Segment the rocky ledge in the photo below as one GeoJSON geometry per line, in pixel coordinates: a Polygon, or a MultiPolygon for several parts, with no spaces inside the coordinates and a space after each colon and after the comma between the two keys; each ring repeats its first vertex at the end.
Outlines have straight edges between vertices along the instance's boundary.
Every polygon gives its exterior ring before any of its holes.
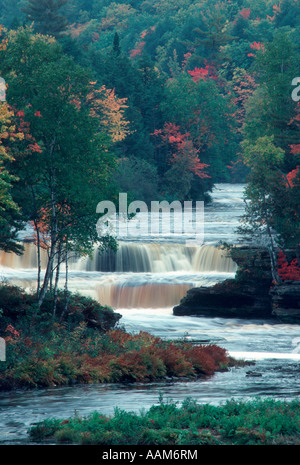
{"type": "Polygon", "coordinates": [[[238,266],[238,270],[234,279],[228,279],[213,286],[207,287],[192,288],[173,310],[173,315],[188,315],[233,318],[270,318],[292,323],[300,323],[300,282],[286,281],[282,284],[273,286],[269,254],[266,248],[243,246],[233,248],[229,253],[238,266]]]}
{"type": "Polygon", "coordinates": [[[290,323],[296,323],[300,324],[300,281],[286,281],[278,286],[274,286],[271,290],[270,295],[272,303],[272,314],[277,317],[282,321],[290,323]]]}

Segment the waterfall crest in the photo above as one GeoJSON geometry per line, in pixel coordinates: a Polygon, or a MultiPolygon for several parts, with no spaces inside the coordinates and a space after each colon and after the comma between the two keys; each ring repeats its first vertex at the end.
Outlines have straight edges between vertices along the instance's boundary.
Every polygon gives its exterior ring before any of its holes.
{"type": "Polygon", "coordinates": [[[198,271],[203,272],[210,272],[214,271],[219,272],[234,273],[237,267],[231,258],[226,255],[226,251],[220,249],[212,245],[204,245],[200,247],[185,246],[184,244],[125,243],[121,243],[116,254],[108,250],[101,255],[95,250],[93,259],[86,259],[82,261],[81,268],[90,271],[115,272],[146,272],[157,273],[183,271],[186,272],[198,271]]]}
{"type": "MultiPolygon", "coordinates": [[[[212,245],[204,245],[200,247],[185,246],[184,244],[127,243],[120,243],[119,250],[115,253],[112,251],[107,251],[100,254],[97,248],[95,248],[93,259],[85,258],[73,259],[70,265],[70,270],[109,272],[131,272],[142,273],[146,272],[157,273],[182,271],[187,272],[197,271],[204,272],[210,272],[214,271],[219,272],[234,273],[236,270],[236,265],[230,257],[226,256],[226,252],[212,245]]],[[[37,255],[36,246],[32,243],[24,243],[25,249],[23,256],[18,256],[13,253],[7,253],[2,251],[0,254],[0,266],[16,269],[33,269],[37,268],[37,255]]],[[[44,269],[47,262],[46,250],[41,250],[42,256],[41,264],[44,269]]]]}

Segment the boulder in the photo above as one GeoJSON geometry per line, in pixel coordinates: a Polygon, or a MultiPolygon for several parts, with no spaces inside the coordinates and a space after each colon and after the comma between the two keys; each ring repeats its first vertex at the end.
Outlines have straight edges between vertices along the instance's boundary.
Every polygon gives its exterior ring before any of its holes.
{"type": "Polygon", "coordinates": [[[228,280],[211,287],[207,287],[193,288],[189,290],[178,306],[174,307],[173,311],[174,315],[185,315],[210,316],[233,318],[270,318],[272,311],[271,303],[269,294],[260,286],[256,286],[244,283],[238,283],[233,280],[228,280]]]}

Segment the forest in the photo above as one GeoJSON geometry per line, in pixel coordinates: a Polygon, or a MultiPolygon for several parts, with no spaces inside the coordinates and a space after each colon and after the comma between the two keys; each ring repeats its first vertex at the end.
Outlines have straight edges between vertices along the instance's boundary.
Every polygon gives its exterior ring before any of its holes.
{"type": "MultiPolygon", "coordinates": [[[[165,0],[157,2],[139,1],[121,2],[70,0],[1,0],[0,74],[3,81],[1,112],[1,249],[22,253],[17,237],[26,224],[31,224],[35,232],[39,262],[42,248],[48,248],[48,266],[42,284],[39,265],[38,293],[40,306],[54,277],[54,261],[67,263],[70,251],[87,254],[98,239],[95,229],[97,203],[105,199],[115,200],[119,192],[127,192],[129,201],[137,199],[149,203],[153,200],[207,200],[214,185],[220,182],[247,183],[245,197],[248,201],[241,233],[258,239],[267,238],[275,282],[290,278],[298,280],[300,275],[299,169],[300,141],[299,87],[300,7],[298,0],[284,0],[276,3],[272,0],[182,1],[176,3],[165,0]],[[283,250],[291,247],[296,251],[292,263],[288,262],[283,250]],[[278,260],[275,248],[279,244],[283,251],[278,260]]],[[[105,234],[100,240],[100,248],[117,247],[113,239],[105,234]]]]}
{"type": "MultiPolygon", "coordinates": [[[[71,292],[68,287],[69,266],[74,257],[93,259],[95,251],[119,250],[115,236],[97,231],[98,203],[107,200],[117,204],[120,193],[127,193],[128,203],[137,199],[149,205],[154,201],[202,201],[209,206],[216,185],[243,186],[245,208],[238,232],[238,236],[266,248],[270,257],[271,289],[287,288],[288,302],[294,282],[299,294],[300,267],[300,0],[294,0],[115,0],[0,0],[0,256],[21,256],[32,243],[36,252],[36,286],[29,291],[8,281],[0,283],[0,329],[7,345],[7,359],[0,366],[0,390],[94,383],[142,383],[174,379],[194,380],[246,366],[215,344],[194,346],[185,340],[167,341],[143,332],[133,335],[116,326],[122,316],[108,305],[87,295],[71,292]]],[[[268,403],[248,405],[246,417],[243,406],[229,403],[224,408],[225,421],[221,420],[220,411],[200,409],[186,400],[182,408],[162,403],[142,419],[116,411],[122,421],[113,425],[103,416],[93,416],[87,433],[81,419],[62,423],[50,420],[32,429],[30,434],[37,441],[49,438],[64,442],[120,444],[133,443],[181,444],[299,443],[299,404],[285,413],[282,406],[272,405],[277,419],[273,421],[268,403]],[[256,425],[266,416],[265,430],[256,425]],[[173,419],[176,412],[179,426],[175,432],[173,419]],[[231,423],[233,411],[243,413],[231,423]],[[251,426],[245,428],[245,417],[251,426]]],[[[147,274],[145,281],[114,288],[120,291],[150,286],[151,294],[180,284],[166,280],[152,285],[147,274]]],[[[220,212],[215,234],[230,227],[220,212]]],[[[249,268],[242,271],[249,285],[249,268]]],[[[241,285],[241,272],[233,284],[241,285]]],[[[211,269],[195,270],[210,275],[211,269]]]]}
{"type": "Polygon", "coordinates": [[[105,0],[0,0],[1,43],[0,50],[0,74],[6,83],[6,101],[1,106],[1,199],[2,249],[17,251],[12,226],[17,233],[21,224],[29,220],[34,224],[39,244],[45,234],[51,235],[55,244],[64,243],[68,228],[69,243],[77,242],[84,251],[94,239],[90,224],[95,224],[95,200],[116,199],[117,192],[127,192],[129,200],[138,199],[149,204],[151,200],[207,200],[214,184],[220,182],[248,182],[247,198],[251,200],[246,217],[252,236],[266,228],[272,244],[272,226],[283,241],[281,245],[295,247],[299,266],[299,184],[300,124],[298,88],[300,35],[300,6],[298,0],[259,0],[197,1],[190,0],[150,2],[146,1],[112,2],[105,0]]]}

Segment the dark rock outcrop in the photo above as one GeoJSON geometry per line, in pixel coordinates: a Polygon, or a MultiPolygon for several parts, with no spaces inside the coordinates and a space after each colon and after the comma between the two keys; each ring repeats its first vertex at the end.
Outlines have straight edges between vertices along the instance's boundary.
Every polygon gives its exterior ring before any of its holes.
{"type": "Polygon", "coordinates": [[[228,280],[212,287],[193,288],[187,292],[187,295],[183,298],[178,306],[174,307],[173,311],[174,315],[186,315],[209,316],[214,316],[228,318],[262,318],[271,317],[271,305],[269,296],[263,291],[259,291],[253,286],[236,284],[230,280],[228,280]]]}
{"type": "Polygon", "coordinates": [[[272,276],[270,268],[270,258],[267,250],[263,248],[250,248],[247,246],[235,247],[231,252],[231,257],[237,263],[238,268],[235,279],[229,279],[210,287],[202,287],[189,290],[178,306],[174,307],[173,311],[174,315],[187,315],[208,316],[248,318],[270,318],[272,315],[272,306],[269,292],[272,281],[272,276]]]}
{"type": "Polygon", "coordinates": [[[200,287],[189,290],[178,306],[174,307],[173,311],[174,315],[214,316],[228,318],[274,318],[283,322],[300,324],[300,281],[286,281],[275,285],[272,281],[272,277],[269,253],[266,249],[244,246],[233,248],[230,253],[231,257],[239,265],[235,278],[226,280],[211,287],[200,287]]]}
{"type": "Polygon", "coordinates": [[[278,318],[282,321],[289,323],[295,323],[300,324],[300,281],[286,281],[279,285],[275,286],[271,289],[270,294],[272,302],[272,314],[278,318]]]}

